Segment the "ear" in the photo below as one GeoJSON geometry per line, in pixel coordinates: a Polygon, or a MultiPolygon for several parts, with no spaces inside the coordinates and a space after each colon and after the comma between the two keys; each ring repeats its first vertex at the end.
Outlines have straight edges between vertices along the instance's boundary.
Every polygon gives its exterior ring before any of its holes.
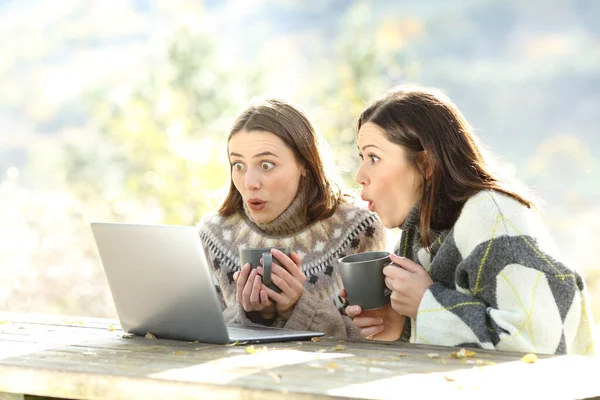
{"type": "Polygon", "coordinates": [[[426,151],[422,151],[418,156],[418,161],[419,167],[422,173],[423,177],[425,181],[429,181],[432,178],[433,170],[431,163],[429,162],[429,158],[427,153],[426,151]]]}
{"type": "Polygon", "coordinates": [[[307,171],[305,167],[302,167],[301,176],[301,177],[305,178],[303,177],[306,177],[307,173],[307,171]]]}

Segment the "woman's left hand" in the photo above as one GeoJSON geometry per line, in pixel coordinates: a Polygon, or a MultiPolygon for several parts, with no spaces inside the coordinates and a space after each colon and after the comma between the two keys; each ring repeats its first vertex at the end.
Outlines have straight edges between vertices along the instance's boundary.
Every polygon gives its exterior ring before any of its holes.
{"type": "Polygon", "coordinates": [[[426,291],[433,283],[429,273],[420,265],[406,258],[398,256],[392,253],[390,256],[392,262],[400,266],[388,265],[383,270],[385,277],[385,284],[392,291],[391,298],[391,303],[392,307],[398,314],[407,316],[412,318],[416,318],[419,306],[423,296],[426,291]]]}
{"type": "MultiPolygon", "coordinates": [[[[301,259],[298,254],[291,252],[289,257],[277,249],[272,249],[271,252],[280,265],[273,262],[271,278],[273,283],[281,289],[281,294],[263,285],[263,289],[266,290],[268,297],[276,302],[275,306],[277,313],[287,320],[291,314],[296,304],[302,293],[306,277],[300,267],[301,259]]],[[[257,271],[262,274],[263,270],[260,266],[257,271]]]]}

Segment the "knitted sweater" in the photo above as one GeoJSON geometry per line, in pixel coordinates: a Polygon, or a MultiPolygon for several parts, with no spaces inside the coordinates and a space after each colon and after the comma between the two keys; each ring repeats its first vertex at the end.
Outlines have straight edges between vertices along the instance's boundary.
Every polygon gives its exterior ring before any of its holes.
{"type": "Polygon", "coordinates": [[[560,353],[593,354],[595,350],[592,332],[593,325],[587,292],[582,277],[562,263],[555,246],[536,213],[509,196],[494,191],[481,191],[466,201],[454,225],[450,229],[434,232],[435,241],[429,250],[422,247],[420,241],[418,207],[413,210],[401,228],[403,232],[395,252],[418,263],[428,270],[435,283],[425,292],[419,307],[416,320],[411,320],[410,342],[541,353],[560,353]]]}
{"type": "Polygon", "coordinates": [[[252,221],[249,213],[240,213],[227,217],[216,215],[207,216],[197,225],[213,274],[214,281],[221,299],[226,322],[245,324],[269,324],[285,328],[323,332],[327,335],[342,337],[359,337],[358,332],[343,310],[346,305],[339,293],[343,286],[337,264],[338,259],[346,255],[365,251],[382,250],[385,246],[385,231],[378,217],[367,210],[348,203],[339,204],[334,214],[327,219],[308,224],[298,217],[302,200],[297,197],[283,214],[269,224],[257,224],[252,221]],[[288,246],[302,258],[301,267],[307,279],[300,297],[287,321],[278,315],[275,321],[266,321],[255,312],[246,313],[241,305],[236,304],[236,284],[233,279],[234,272],[240,270],[239,248],[250,247],[272,247],[288,246]]]}

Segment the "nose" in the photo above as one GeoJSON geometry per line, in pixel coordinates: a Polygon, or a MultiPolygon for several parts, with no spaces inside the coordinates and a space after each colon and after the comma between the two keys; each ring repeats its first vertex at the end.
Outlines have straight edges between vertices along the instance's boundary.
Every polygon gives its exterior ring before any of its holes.
{"type": "Polygon", "coordinates": [[[355,180],[358,183],[363,186],[364,186],[368,185],[369,181],[367,174],[364,171],[362,163],[356,175],[355,180]]]}
{"type": "Polygon", "coordinates": [[[260,183],[259,174],[255,172],[251,169],[246,172],[245,177],[245,188],[248,190],[256,190],[260,189],[261,185],[260,183]]]}

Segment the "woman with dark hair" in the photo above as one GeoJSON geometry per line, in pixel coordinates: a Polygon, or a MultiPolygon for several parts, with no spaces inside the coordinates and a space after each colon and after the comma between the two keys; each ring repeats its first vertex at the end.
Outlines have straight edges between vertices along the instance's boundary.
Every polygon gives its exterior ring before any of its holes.
{"type": "Polygon", "coordinates": [[[402,235],[391,261],[398,265],[384,268],[387,288],[391,289],[392,308],[403,318],[384,331],[383,324],[355,306],[348,306],[346,311],[365,338],[383,339],[401,337],[411,342],[545,353],[594,354],[593,325],[586,288],[581,275],[561,262],[557,249],[539,218],[533,202],[494,171],[463,115],[449,99],[434,90],[399,88],[391,91],[364,110],[357,123],[357,140],[362,163],[355,180],[363,186],[361,196],[378,215],[387,228],[401,228],[402,235]]]}
{"type": "Polygon", "coordinates": [[[269,325],[301,330],[320,331],[333,336],[359,335],[351,319],[343,315],[344,301],[338,294],[342,286],[337,261],[342,256],[358,252],[384,249],[385,235],[381,222],[374,213],[353,204],[351,197],[343,194],[339,186],[327,176],[318,143],[319,138],[308,119],[299,109],[284,101],[272,99],[252,104],[238,116],[230,132],[228,140],[228,156],[231,167],[231,182],[228,194],[218,213],[204,218],[198,225],[200,236],[211,264],[216,286],[221,296],[226,321],[232,323],[269,325]],[[251,269],[249,263],[240,268],[239,247],[288,247],[293,250],[289,257],[277,249],[271,250],[274,261],[272,271],[272,282],[281,289],[280,294],[261,282],[262,267],[251,269]]]}

